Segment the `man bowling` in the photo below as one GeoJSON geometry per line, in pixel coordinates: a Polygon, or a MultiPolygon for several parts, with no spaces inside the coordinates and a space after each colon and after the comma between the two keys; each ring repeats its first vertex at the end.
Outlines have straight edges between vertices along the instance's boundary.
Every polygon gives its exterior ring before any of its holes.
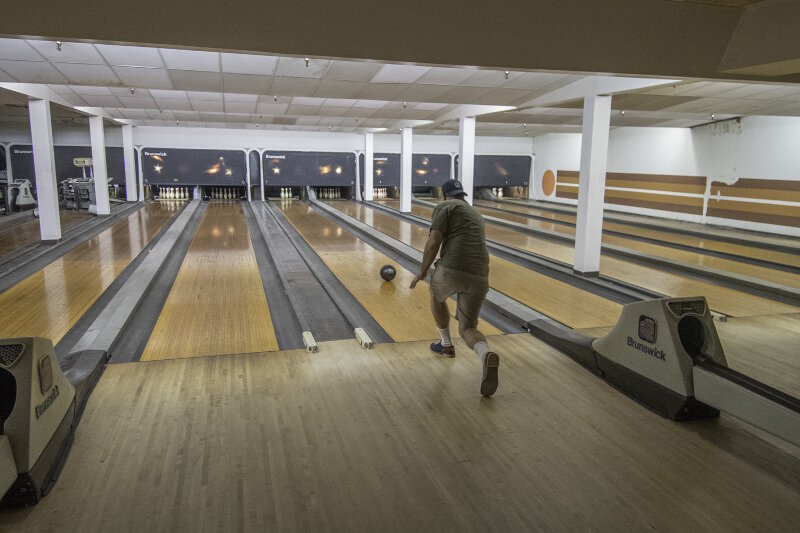
{"type": "Polygon", "coordinates": [[[441,336],[440,342],[430,344],[431,350],[442,357],[455,357],[455,351],[449,331],[450,314],[446,301],[451,295],[457,295],[457,318],[459,325],[459,334],[469,347],[474,350],[482,362],[483,370],[480,390],[482,395],[489,397],[496,391],[498,384],[499,355],[489,350],[486,338],[477,328],[480,310],[488,290],[489,255],[485,242],[484,221],[478,212],[465,201],[466,194],[458,180],[446,180],[442,186],[444,201],[434,209],[428,241],[425,246],[420,271],[411,283],[412,290],[419,281],[424,279],[441,249],[441,253],[430,281],[431,308],[433,317],[441,336]]]}

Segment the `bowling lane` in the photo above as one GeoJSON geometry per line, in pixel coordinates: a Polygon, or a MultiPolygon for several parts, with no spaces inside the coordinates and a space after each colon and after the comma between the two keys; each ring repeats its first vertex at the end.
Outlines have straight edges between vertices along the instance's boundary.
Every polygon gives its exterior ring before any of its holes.
{"type": "MultiPolygon", "coordinates": [[[[344,229],[315,211],[305,202],[281,202],[280,207],[287,218],[349,291],[396,342],[435,339],[438,334],[429,308],[429,293],[427,283],[421,282],[414,291],[408,288],[415,275],[401,267],[397,269],[397,274],[393,282],[384,282],[379,276],[381,265],[397,263],[344,229]]],[[[484,334],[494,335],[503,333],[483,320],[478,326],[484,334]]],[[[449,301],[451,314],[455,314],[455,302],[449,301]]]]}
{"type": "MultiPolygon", "coordinates": [[[[613,231],[627,235],[642,237],[694,247],[703,250],[715,251],[748,258],[759,259],[790,266],[800,267],[800,254],[794,254],[717,240],[712,237],[701,237],[663,230],[654,230],[634,225],[617,222],[603,221],[603,232],[613,231]]],[[[554,212],[533,207],[527,207],[483,200],[478,200],[475,205],[499,208],[511,213],[529,214],[570,223],[572,227],[561,224],[550,224],[551,230],[574,236],[575,215],[554,212]]],[[[657,248],[663,248],[655,245],[604,233],[603,242],[658,254],[657,248]],[[652,251],[646,250],[647,246],[652,247],[652,251]]],[[[726,260],[709,256],[701,256],[702,264],[725,270],[734,268],[735,261],[726,260]],[[716,260],[713,264],[710,260],[716,260]]],[[[697,254],[688,251],[678,255],[676,249],[668,247],[670,258],[695,263],[690,257],[697,254]]],[[[740,272],[765,279],[769,279],[756,268],[750,272],[740,272]]],[[[505,218],[501,213],[491,209],[482,211],[487,215],[505,218]]],[[[516,216],[510,220],[520,221],[516,216]]],[[[765,269],[774,273],[773,269],[765,269]]],[[[739,272],[735,269],[730,271],[739,272]]]]}
{"type": "Polygon", "coordinates": [[[235,201],[214,200],[209,203],[150,337],[141,357],[141,361],[272,351],[279,349],[272,323],[271,316],[241,202],[235,201]]]}
{"type": "Polygon", "coordinates": [[[151,202],[30,276],[0,295],[0,337],[37,336],[48,338],[55,344],[59,341],[117,277],[181,208],[183,202],[151,202]]]}
{"type": "MultiPolygon", "coordinates": [[[[600,272],[605,276],[649,289],[671,297],[678,297],[702,295],[706,297],[711,308],[716,311],[731,316],[754,316],[799,313],[800,308],[785,304],[686,276],[671,273],[619,259],[601,255],[600,272]]],[[[487,238],[502,244],[526,250],[569,264],[573,262],[574,252],[572,245],[563,244],[488,223],[486,227],[487,238]]],[[[411,207],[413,214],[429,219],[433,210],[429,207],[415,204],[411,207]]],[[[542,222],[527,219],[531,225],[542,222]]]]}
{"type": "MultiPolygon", "coordinates": [[[[20,215],[30,218],[24,222],[11,224],[0,231],[0,257],[12,253],[17,250],[35,243],[40,240],[40,232],[39,219],[32,216],[29,212],[28,215],[20,215]]],[[[77,225],[94,217],[85,211],[69,210],[71,211],[62,210],[59,212],[61,224],[62,233],[67,231],[77,225]]]]}
{"type": "MultiPolygon", "coordinates": [[[[550,317],[573,328],[589,328],[587,324],[610,325],[616,323],[621,311],[621,305],[563,282],[554,279],[501,258],[490,256],[490,286],[495,289],[550,317]]],[[[400,220],[368,206],[347,201],[329,202],[335,208],[419,250],[423,250],[428,236],[428,229],[421,226],[400,220]]]]}

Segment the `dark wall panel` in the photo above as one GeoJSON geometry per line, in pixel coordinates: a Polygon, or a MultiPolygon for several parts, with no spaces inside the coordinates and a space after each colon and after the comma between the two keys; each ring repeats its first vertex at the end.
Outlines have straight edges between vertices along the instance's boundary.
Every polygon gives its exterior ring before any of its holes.
{"type": "Polygon", "coordinates": [[[184,149],[148,148],[142,148],[142,158],[143,176],[145,184],[164,185],[203,185],[240,186],[246,184],[246,176],[245,153],[240,150],[184,149]]]}
{"type": "MultiPolygon", "coordinates": [[[[412,154],[412,186],[439,186],[449,178],[450,172],[451,157],[447,154],[412,154]]],[[[399,186],[401,169],[400,154],[384,153],[373,153],[373,187],[399,186]]],[[[360,153],[360,176],[363,184],[364,172],[364,155],[360,153]]]]}
{"type": "MultiPolygon", "coordinates": [[[[503,155],[476,155],[474,163],[474,187],[527,186],[530,177],[531,165],[531,158],[527,156],[503,155]]],[[[455,175],[458,176],[458,155],[455,159],[455,175]]]]}
{"type": "MultiPolygon", "coordinates": [[[[54,146],[54,152],[57,182],[65,179],[83,177],[82,169],[73,165],[73,159],[80,157],[91,158],[91,146],[54,146]]],[[[14,179],[29,179],[35,186],[35,172],[32,145],[11,145],[11,167],[14,179]]],[[[124,188],[124,168],[123,149],[119,147],[106,147],[106,160],[107,172],[112,183],[124,188]]],[[[87,177],[90,171],[87,167],[87,177]]]]}
{"type": "Polygon", "coordinates": [[[350,152],[309,152],[287,151],[266,151],[263,158],[264,170],[264,182],[266,187],[291,186],[350,186],[354,184],[356,173],[355,154],[350,152]]]}
{"type": "Polygon", "coordinates": [[[5,146],[1,145],[0,146],[0,171],[6,171],[7,169],[6,154],[5,146]]]}

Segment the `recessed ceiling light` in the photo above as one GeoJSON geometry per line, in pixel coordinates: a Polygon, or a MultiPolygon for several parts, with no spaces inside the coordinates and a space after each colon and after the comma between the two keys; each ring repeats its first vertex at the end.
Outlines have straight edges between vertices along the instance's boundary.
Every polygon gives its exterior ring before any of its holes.
{"type": "Polygon", "coordinates": [[[620,111],[621,116],[625,117],[623,116],[625,116],[625,111],[623,110],[620,111]]]}
{"type": "Polygon", "coordinates": [[[711,114],[711,120],[715,120],[715,114],[711,114]]]}
{"type": "Polygon", "coordinates": [[[179,125],[179,120],[176,120],[176,125],[179,125]]]}
{"type": "Polygon", "coordinates": [[[407,103],[405,100],[403,103],[403,107],[404,109],[407,108],[407,103]]]}
{"type": "Polygon", "coordinates": [[[507,69],[505,72],[505,78],[506,80],[509,79],[509,72],[507,69]]]}
{"type": "Polygon", "coordinates": [[[130,94],[133,95],[135,94],[135,88],[131,87],[130,90],[130,94]]]}
{"type": "Polygon", "coordinates": [[[274,102],[277,103],[278,99],[277,96],[272,97],[274,98],[274,102]]]}
{"type": "Polygon", "coordinates": [[[62,42],[60,41],[56,41],[56,48],[59,53],[62,49],[62,42]]]}
{"type": "Polygon", "coordinates": [[[310,58],[307,57],[303,60],[305,60],[305,66],[308,67],[309,67],[310,58]]]}

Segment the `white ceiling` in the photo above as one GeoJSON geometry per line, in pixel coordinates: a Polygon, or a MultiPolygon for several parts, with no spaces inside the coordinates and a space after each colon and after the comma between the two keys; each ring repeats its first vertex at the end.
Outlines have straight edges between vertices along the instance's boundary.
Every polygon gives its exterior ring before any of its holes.
{"type": "MultiPolygon", "coordinates": [[[[228,127],[350,132],[373,128],[393,128],[401,120],[433,121],[419,128],[425,132],[453,134],[458,129],[457,121],[438,122],[436,118],[464,104],[516,106],[581,79],[583,74],[507,71],[459,67],[443,67],[309,58],[225,53],[206,51],[64,42],[59,52],[54,41],[0,38],[0,82],[45,83],[71,105],[103,108],[109,117],[130,120],[136,125],[228,127]]],[[[792,85],[751,84],[686,80],[667,86],[614,96],[612,125],[689,127],[717,120],[745,115],[800,116],[800,87],[792,85]]],[[[482,135],[524,136],[550,132],[580,131],[582,102],[576,101],[545,108],[525,108],[478,117],[477,131],[482,135]]],[[[0,98],[0,120],[25,120],[24,101],[4,104],[0,98]]]]}

